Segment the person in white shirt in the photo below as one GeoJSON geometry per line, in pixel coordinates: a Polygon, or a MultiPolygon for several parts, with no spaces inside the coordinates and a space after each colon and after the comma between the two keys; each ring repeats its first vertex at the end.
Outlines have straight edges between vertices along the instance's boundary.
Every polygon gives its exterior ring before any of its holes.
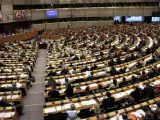
{"type": "Polygon", "coordinates": [[[66,111],[66,112],[68,116],[67,120],[79,120],[81,119],[77,117],[79,116],[77,116],[79,112],[80,111],[76,111],[75,109],[75,105],[73,104],[70,105],[70,110],[66,111]]]}

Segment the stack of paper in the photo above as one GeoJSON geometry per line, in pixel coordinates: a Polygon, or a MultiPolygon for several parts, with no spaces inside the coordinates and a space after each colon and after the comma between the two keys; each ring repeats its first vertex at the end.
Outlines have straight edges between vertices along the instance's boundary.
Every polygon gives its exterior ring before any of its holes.
{"type": "Polygon", "coordinates": [[[16,87],[20,88],[21,86],[22,88],[22,84],[20,83],[16,83],[16,87]]]}
{"type": "Polygon", "coordinates": [[[81,86],[80,88],[83,90],[85,90],[87,86],[81,86]]]}
{"type": "Polygon", "coordinates": [[[135,90],[133,89],[131,89],[124,92],[129,95],[130,95],[131,92],[135,90]]]}
{"type": "Polygon", "coordinates": [[[95,83],[91,84],[90,83],[89,87],[97,87],[99,86],[95,83]]]}
{"type": "Polygon", "coordinates": [[[145,112],[141,109],[137,110],[137,111],[140,115],[145,116],[145,112]]]}
{"type": "Polygon", "coordinates": [[[122,115],[119,116],[119,115],[116,116],[109,119],[112,120],[123,120],[122,115]]]}
{"type": "Polygon", "coordinates": [[[11,116],[15,113],[13,112],[7,112],[9,113],[5,113],[4,118],[8,118],[13,117],[11,116]]]}
{"type": "Polygon", "coordinates": [[[63,105],[64,109],[70,109],[70,107],[71,103],[70,103],[63,105]]]}
{"type": "Polygon", "coordinates": [[[74,103],[74,104],[76,108],[81,106],[80,105],[79,103],[78,103],[74,103]]]}
{"type": "Polygon", "coordinates": [[[12,95],[12,99],[17,99],[18,97],[18,95],[12,95]]]}
{"type": "Polygon", "coordinates": [[[98,72],[98,75],[102,75],[105,74],[105,71],[101,71],[103,72],[98,72]]]}
{"type": "Polygon", "coordinates": [[[56,110],[53,106],[53,108],[47,108],[44,110],[46,114],[47,113],[56,112],[56,110]]]}
{"type": "Polygon", "coordinates": [[[62,106],[56,106],[56,110],[59,111],[63,110],[62,109],[62,106]]]}
{"type": "Polygon", "coordinates": [[[59,90],[60,93],[64,93],[65,89],[60,89],[62,90],[59,90]]]}
{"type": "Polygon", "coordinates": [[[142,116],[139,112],[135,111],[137,112],[135,112],[130,113],[134,115],[138,118],[141,118],[142,116]]]}
{"type": "MultiPolygon", "coordinates": [[[[5,112],[1,112],[0,114],[0,118],[3,118],[4,118],[5,112]]],[[[2,119],[2,120],[3,120],[4,119],[2,119]]]]}
{"type": "Polygon", "coordinates": [[[153,105],[149,105],[150,109],[153,111],[155,111],[157,109],[157,105],[155,104],[151,104],[153,105]]]}

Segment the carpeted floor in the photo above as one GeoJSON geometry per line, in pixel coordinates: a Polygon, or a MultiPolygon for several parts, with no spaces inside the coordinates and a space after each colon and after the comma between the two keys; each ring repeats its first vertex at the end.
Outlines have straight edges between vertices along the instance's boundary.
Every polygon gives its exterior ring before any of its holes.
{"type": "Polygon", "coordinates": [[[22,116],[20,116],[20,120],[44,120],[42,110],[44,102],[45,104],[44,98],[45,78],[45,74],[46,60],[47,50],[39,50],[39,54],[38,52],[39,58],[38,56],[37,60],[34,70],[35,71],[31,74],[36,77],[36,82],[33,84],[32,88],[30,88],[27,92],[28,94],[24,97],[23,102],[24,100],[24,106],[25,104],[23,111],[25,114],[22,116]]]}

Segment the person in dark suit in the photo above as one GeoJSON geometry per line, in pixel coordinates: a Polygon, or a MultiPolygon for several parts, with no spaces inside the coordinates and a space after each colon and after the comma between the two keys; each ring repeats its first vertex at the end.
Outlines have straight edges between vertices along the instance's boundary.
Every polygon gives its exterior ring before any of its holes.
{"type": "Polygon", "coordinates": [[[59,98],[60,96],[60,95],[59,91],[56,90],[56,86],[54,85],[52,85],[52,90],[48,92],[48,96],[50,96],[52,98],[59,98]]]}
{"type": "Polygon", "coordinates": [[[97,65],[95,64],[92,66],[91,66],[90,70],[96,70],[97,69],[97,65]]]}
{"type": "Polygon", "coordinates": [[[118,73],[115,67],[111,67],[110,74],[113,75],[119,74],[118,73]]]}
{"type": "Polygon", "coordinates": [[[84,66],[86,67],[82,68],[81,72],[89,71],[89,70],[88,66],[84,66]]]}
{"type": "Polygon", "coordinates": [[[140,101],[141,97],[141,91],[139,87],[137,87],[134,89],[135,90],[131,92],[130,95],[137,103],[140,101]]]}
{"type": "Polygon", "coordinates": [[[152,68],[148,74],[148,78],[151,78],[156,76],[157,74],[157,69],[153,68],[152,68]]]}
{"type": "Polygon", "coordinates": [[[64,67],[61,72],[61,75],[65,75],[69,73],[68,69],[67,69],[64,67]]]}
{"type": "Polygon", "coordinates": [[[144,89],[143,90],[143,94],[144,98],[149,98],[150,99],[154,97],[154,88],[152,86],[151,87],[149,83],[146,83],[146,85],[144,89]]]}
{"type": "Polygon", "coordinates": [[[48,74],[48,76],[56,76],[57,74],[55,71],[51,70],[48,74]]]}
{"type": "Polygon", "coordinates": [[[47,69],[50,70],[55,68],[53,67],[51,63],[47,69]]]}
{"type": "Polygon", "coordinates": [[[68,97],[72,97],[74,95],[73,90],[73,88],[70,83],[69,85],[68,83],[67,88],[65,91],[66,96],[68,97]]]}
{"type": "Polygon", "coordinates": [[[107,112],[107,108],[114,107],[115,103],[115,98],[113,96],[112,98],[110,92],[107,92],[106,94],[107,98],[104,98],[102,101],[102,106],[107,112]]]}
{"type": "Polygon", "coordinates": [[[118,63],[116,64],[121,64],[122,62],[120,58],[121,57],[118,57],[116,62],[118,63]]]}

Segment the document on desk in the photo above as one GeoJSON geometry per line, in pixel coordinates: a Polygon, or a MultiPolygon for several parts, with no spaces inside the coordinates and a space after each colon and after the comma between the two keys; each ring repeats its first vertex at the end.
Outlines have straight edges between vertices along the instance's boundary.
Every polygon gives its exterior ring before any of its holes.
{"type": "Polygon", "coordinates": [[[74,104],[76,108],[81,106],[80,105],[79,103],[78,103],[74,103],[74,104]]]}
{"type": "Polygon", "coordinates": [[[133,89],[131,89],[124,92],[129,95],[130,95],[131,92],[135,90],[133,89]]]}
{"type": "MultiPolygon", "coordinates": [[[[4,117],[5,115],[5,112],[1,112],[3,113],[0,113],[0,118],[5,118],[4,117]]],[[[2,119],[2,120],[3,120],[4,119],[2,119]]]]}
{"type": "Polygon", "coordinates": [[[151,104],[153,105],[149,105],[150,109],[153,111],[155,111],[157,109],[157,105],[155,104],[151,104]]]}
{"type": "Polygon", "coordinates": [[[51,107],[53,108],[45,108],[44,112],[45,110],[45,113],[57,112],[56,111],[55,107],[51,107]]]}
{"type": "Polygon", "coordinates": [[[12,99],[17,99],[18,97],[18,95],[12,95],[12,99]]]}
{"type": "Polygon", "coordinates": [[[5,118],[9,118],[13,116],[11,115],[15,112],[7,112],[4,117],[5,118]]]}
{"type": "Polygon", "coordinates": [[[143,116],[141,114],[136,111],[134,112],[130,113],[134,115],[138,118],[141,118],[143,116]]]}
{"type": "Polygon", "coordinates": [[[22,88],[22,84],[20,83],[16,83],[16,87],[20,88],[21,86],[22,88]]]}
{"type": "Polygon", "coordinates": [[[55,109],[56,107],[56,111],[61,111],[62,110],[62,106],[56,106],[55,109]]]}
{"type": "Polygon", "coordinates": [[[130,64],[127,66],[130,68],[137,64],[138,63],[134,62],[130,64]]]}
{"type": "Polygon", "coordinates": [[[145,112],[141,109],[137,110],[137,111],[140,115],[145,116],[145,112]]]}
{"type": "Polygon", "coordinates": [[[125,92],[121,92],[121,93],[114,94],[113,96],[116,98],[120,98],[126,95],[126,93],[125,92]]]}
{"type": "Polygon", "coordinates": [[[13,97],[11,95],[7,95],[7,99],[11,99],[13,97]]]}
{"type": "Polygon", "coordinates": [[[118,114],[117,116],[115,116],[109,119],[112,120],[123,120],[122,115],[119,116],[118,114]]]}
{"type": "Polygon", "coordinates": [[[85,90],[87,86],[81,86],[80,88],[83,90],[85,90]]]}
{"type": "Polygon", "coordinates": [[[89,100],[83,101],[82,102],[81,101],[82,105],[86,106],[94,104],[96,104],[96,101],[93,99],[89,100]]]}
{"type": "Polygon", "coordinates": [[[101,71],[103,72],[98,72],[98,75],[102,75],[106,73],[105,71],[101,71]]]}
{"type": "Polygon", "coordinates": [[[59,90],[60,93],[64,93],[65,89],[60,89],[62,90],[59,90]]]}
{"type": "Polygon", "coordinates": [[[139,88],[141,88],[143,90],[145,87],[146,86],[141,83],[139,83],[139,88]]]}
{"type": "Polygon", "coordinates": [[[95,83],[91,84],[90,83],[89,87],[97,87],[99,86],[95,83]]]}
{"type": "Polygon", "coordinates": [[[67,103],[69,104],[65,104],[63,105],[64,109],[70,109],[70,107],[71,103],[67,103]]]}

